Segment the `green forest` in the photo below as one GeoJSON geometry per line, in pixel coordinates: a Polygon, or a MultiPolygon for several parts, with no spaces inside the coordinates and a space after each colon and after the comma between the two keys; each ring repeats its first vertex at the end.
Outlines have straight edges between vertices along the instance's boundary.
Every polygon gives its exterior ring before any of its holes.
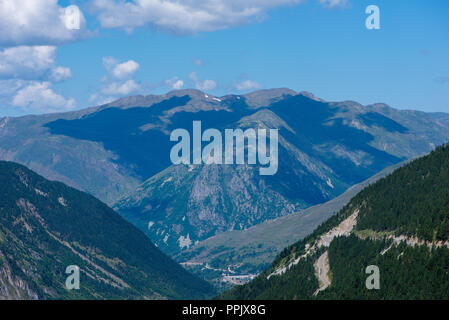
{"type": "Polygon", "coordinates": [[[288,247],[277,256],[270,268],[248,284],[234,288],[220,295],[217,299],[449,299],[449,250],[447,246],[435,247],[449,240],[449,144],[438,148],[428,155],[413,161],[358,193],[338,214],[330,218],[315,230],[312,234],[288,247]],[[332,241],[328,250],[331,284],[326,290],[313,294],[319,286],[313,265],[325,247],[304,259],[280,276],[267,277],[270,273],[306,252],[306,244],[311,245],[322,235],[336,226],[355,211],[359,210],[356,226],[349,237],[337,237],[332,241]],[[378,265],[380,272],[380,290],[368,290],[364,284],[368,275],[364,272],[368,265],[378,265]],[[399,235],[416,238],[429,244],[410,246],[403,242],[397,245],[392,245],[392,241],[385,236],[399,235]]]}
{"type": "Polygon", "coordinates": [[[23,166],[15,163],[0,161],[0,282],[15,298],[28,299],[33,297],[41,299],[127,299],[170,298],[174,299],[205,298],[215,293],[209,284],[188,272],[159,250],[144,233],[139,230],[106,205],[92,196],[57,182],[49,181],[23,166]],[[67,277],[66,268],[72,264],[80,267],[81,290],[66,290],[65,283],[67,277]],[[11,272],[11,278],[1,276],[11,272]]]}

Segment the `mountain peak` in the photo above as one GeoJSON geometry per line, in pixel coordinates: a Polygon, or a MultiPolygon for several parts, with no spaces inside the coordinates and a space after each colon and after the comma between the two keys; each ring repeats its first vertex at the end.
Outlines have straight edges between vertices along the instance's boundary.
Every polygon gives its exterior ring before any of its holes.
{"type": "Polygon", "coordinates": [[[298,94],[297,92],[291,89],[285,88],[275,88],[273,89],[268,89],[258,90],[244,95],[245,98],[248,105],[255,108],[260,107],[267,106],[274,102],[281,100],[284,96],[294,96],[298,94]]]}
{"type": "Polygon", "coordinates": [[[322,99],[317,97],[312,93],[307,91],[301,91],[299,94],[304,96],[310,99],[321,102],[325,102],[326,101],[322,99]]]}
{"type": "Polygon", "coordinates": [[[175,96],[179,97],[184,96],[189,96],[193,98],[199,98],[203,97],[207,94],[197,89],[196,89],[190,88],[192,89],[185,89],[173,90],[164,95],[169,98],[175,96]]]}

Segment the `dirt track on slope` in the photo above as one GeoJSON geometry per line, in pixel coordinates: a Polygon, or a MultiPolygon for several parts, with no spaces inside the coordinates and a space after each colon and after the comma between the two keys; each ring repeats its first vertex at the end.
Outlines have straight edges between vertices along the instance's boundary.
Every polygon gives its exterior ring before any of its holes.
{"type": "Polygon", "coordinates": [[[318,294],[318,292],[325,290],[331,283],[331,281],[328,275],[330,269],[328,255],[328,251],[325,251],[318,259],[315,263],[314,265],[316,274],[319,281],[320,287],[315,291],[314,295],[318,294]]]}

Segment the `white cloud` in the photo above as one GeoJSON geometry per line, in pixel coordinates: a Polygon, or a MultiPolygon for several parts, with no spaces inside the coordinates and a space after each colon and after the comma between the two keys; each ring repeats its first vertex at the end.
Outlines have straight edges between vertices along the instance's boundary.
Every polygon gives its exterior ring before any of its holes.
{"type": "Polygon", "coordinates": [[[235,85],[235,89],[239,91],[245,91],[250,90],[259,89],[262,87],[258,82],[250,80],[245,80],[241,82],[236,84],[235,85]]]}
{"type": "Polygon", "coordinates": [[[81,11],[79,16],[80,26],[80,30],[75,30],[67,28],[67,22],[71,20],[66,9],[58,5],[58,0],[0,0],[0,45],[5,46],[30,45],[43,45],[64,43],[78,40],[86,35],[85,23],[85,19],[81,11]]]}
{"type": "Polygon", "coordinates": [[[35,113],[59,111],[65,111],[75,108],[75,100],[71,98],[67,99],[53,90],[52,83],[64,80],[72,76],[72,72],[70,68],[58,66],[56,62],[57,45],[75,41],[85,38],[88,34],[84,16],[76,5],[70,6],[70,10],[59,5],[57,0],[0,0],[0,80],[0,102],[7,107],[14,107],[30,113],[35,113]]]}
{"type": "Polygon", "coordinates": [[[115,58],[108,56],[109,57],[104,57],[102,58],[103,66],[110,72],[118,63],[118,62],[115,58]]]}
{"type": "Polygon", "coordinates": [[[42,82],[32,81],[19,90],[17,92],[13,98],[12,103],[13,106],[19,107],[24,110],[34,112],[55,112],[72,110],[76,107],[75,100],[71,98],[67,99],[53,91],[51,82],[42,82]]]}
{"type": "Polygon", "coordinates": [[[35,113],[61,111],[66,111],[75,107],[75,99],[66,99],[62,96],[54,92],[50,81],[57,82],[67,79],[72,75],[70,68],[57,66],[55,61],[57,50],[56,46],[18,46],[0,50],[0,79],[5,79],[0,81],[0,101],[2,105],[16,107],[28,112],[35,113]]]}
{"type": "Polygon", "coordinates": [[[57,48],[53,46],[20,46],[3,49],[5,50],[0,51],[0,78],[5,79],[15,79],[36,80],[47,79],[58,82],[66,79],[72,76],[70,68],[58,66],[56,66],[55,57],[56,59],[57,48]]]}
{"type": "Polygon", "coordinates": [[[349,1],[347,0],[319,0],[320,3],[324,6],[328,8],[342,7],[346,7],[347,6],[349,1]]]}
{"type": "Polygon", "coordinates": [[[123,63],[116,65],[112,71],[112,74],[117,78],[121,79],[129,77],[133,75],[139,68],[139,64],[132,60],[130,60],[123,63]]]}
{"type": "Polygon", "coordinates": [[[198,90],[205,91],[212,90],[216,88],[217,86],[215,81],[211,80],[205,80],[202,82],[197,83],[196,87],[198,90]]]}
{"type": "Polygon", "coordinates": [[[120,63],[117,59],[110,57],[103,57],[102,61],[107,73],[101,80],[103,82],[98,92],[91,95],[89,99],[90,102],[100,105],[113,101],[120,97],[129,95],[135,93],[143,92],[143,87],[133,79],[130,79],[139,68],[139,64],[135,60],[130,60],[120,63]]]}
{"type": "Polygon", "coordinates": [[[103,64],[109,73],[114,77],[118,79],[123,79],[128,78],[133,76],[135,72],[139,69],[139,65],[136,61],[132,60],[129,60],[120,64],[115,58],[111,57],[104,57],[103,60],[103,64]]]}
{"type": "Polygon", "coordinates": [[[191,0],[186,1],[170,0],[139,0],[129,1],[105,0],[94,0],[92,4],[93,11],[97,13],[102,26],[106,28],[118,28],[131,29],[151,25],[157,28],[168,30],[179,33],[194,33],[204,31],[214,31],[248,23],[262,19],[265,17],[268,10],[281,5],[294,5],[303,1],[301,0],[191,0]]]}
{"type": "Polygon", "coordinates": [[[173,86],[173,89],[181,89],[183,87],[184,83],[182,80],[178,80],[173,84],[172,88],[173,86]]]}
{"type": "Polygon", "coordinates": [[[7,80],[0,80],[0,98],[1,96],[4,100],[5,99],[9,97],[15,93],[27,83],[28,82],[23,80],[17,79],[9,79],[7,80]]]}
{"type": "Polygon", "coordinates": [[[65,80],[73,76],[70,68],[58,66],[59,67],[52,68],[50,76],[53,81],[57,82],[65,80]]]}
{"type": "Polygon", "coordinates": [[[172,88],[172,89],[177,90],[181,89],[184,85],[184,81],[179,79],[178,77],[174,77],[165,81],[166,85],[167,85],[172,88]]]}
{"type": "Polygon", "coordinates": [[[189,76],[189,77],[194,83],[196,89],[203,91],[207,91],[215,89],[217,86],[216,82],[212,80],[205,80],[203,81],[199,80],[197,75],[196,72],[192,72],[189,76]]]}
{"type": "Polygon", "coordinates": [[[104,85],[100,90],[103,95],[114,96],[122,96],[127,95],[131,93],[139,91],[142,89],[140,85],[133,80],[128,80],[124,82],[114,82],[104,85]]]}
{"type": "Polygon", "coordinates": [[[26,78],[24,79],[40,77],[46,72],[55,64],[55,60],[57,48],[53,46],[20,46],[16,47],[8,48],[0,51],[0,78],[26,78]]]}

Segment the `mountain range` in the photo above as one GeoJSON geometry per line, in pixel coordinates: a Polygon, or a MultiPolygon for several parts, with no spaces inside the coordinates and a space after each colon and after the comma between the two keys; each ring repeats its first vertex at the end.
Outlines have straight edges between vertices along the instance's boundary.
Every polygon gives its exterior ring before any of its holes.
{"type": "MultiPolygon", "coordinates": [[[[74,112],[18,117],[0,118],[0,159],[21,163],[48,179],[60,181],[70,186],[95,196],[109,205],[142,231],[164,252],[185,262],[182,257],[183,252],[217,236],[225,239],[227,233],[247,230],[266,221],[303,213],[305,209],[331,200],[343,194],[348,188],[369,178],[386,168],[427,152],[448,141],[449,133],[445,114],[432,114],[416,111],[395,109],[381,103],[364,106],[354,101],[328,102],[306,92],[298,92],[288,89],[259,90],[245,95],[230,95],[215,97],[197,90],[176,90],[163,95],[136,96],[121,99],[111,103],[74,112]],[[170,141],[170,134],[174,129],[183,128],[190,131],[194,120],[201,120],[203,129],[266,128],[279,129],[279,170],[274,176],[259,176],[258,165],[173,165],[170,160],[170,150],[174,143],[170,141]]],[[[291,235],[293,241],[301,238],[311,231],[311,225],[305,225],[291,235]]],[[[242,253],[237,245],[234,249],[237,258],[242,253]]]]}

